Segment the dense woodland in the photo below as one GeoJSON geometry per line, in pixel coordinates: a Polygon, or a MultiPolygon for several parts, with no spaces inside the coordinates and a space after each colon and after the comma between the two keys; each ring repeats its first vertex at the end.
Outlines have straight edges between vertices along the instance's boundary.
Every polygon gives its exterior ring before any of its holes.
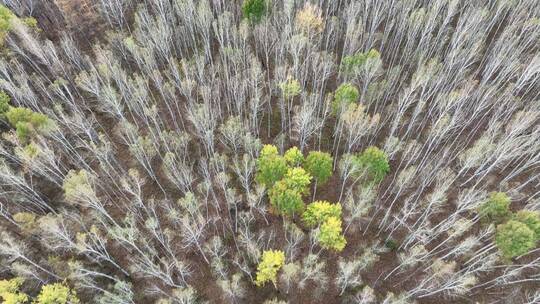
{"type": "Polygon", "coordinates": [[[1,0],[0,15],[0,301],[7,304],[60,304],[315,303],[397,304],[448,303],[540,303],[540,1],[534,0],[163,0],[1,0]]]}

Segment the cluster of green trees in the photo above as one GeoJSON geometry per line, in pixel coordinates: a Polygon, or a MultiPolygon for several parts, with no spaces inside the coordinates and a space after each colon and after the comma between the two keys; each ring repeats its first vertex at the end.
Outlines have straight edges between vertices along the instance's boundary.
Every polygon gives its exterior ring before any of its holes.
{"type": "Polygon", "coordinates": [[[97,44],[89,38],[81,49],[80,35],[37,35],[35,21],[22,16],[41,13],[57,1],[6,0],[0,10],[0,91],[0,122],[7,131],[0,147],[0,257],[3,273],[26,280],[0,282],[0,302],[77,303],[65,288],[74,286],[82,302],[116,304],[151,303],[246,302],[261,291],[254,288],[272,282],[280,293],[264,293],[269,303],[320,302],[319,290],[341,303],[407,303],[423,297],[435,300],[481,294],[483,290],[504,287],[500,295],[511,296],[510,302],[538,303],[521,297],[538,278],[530,269],[538,269],[538,216],[537,185],[540,156],[537,99],[540,68],[536,45],[540,37],[537,0],[507,1],[318,1],[268,0],[219,1],[205,0],[93,0],[97,9],[83,16],[66,9],[65,19],[86,34],[83,18],[100,19],[106,29],[93,29],[95,33],[109,33],[97,44]],[[480,222],[471,212],[494,185],[495,180],[509,193],[519,192],[523,199],[512,203],[505,194],[496,193],[480,208],[481,217],[491,224],[489,229],[477,229],[480,222]],[[383,251],[396,259],[385,259],[382,275],[366,274],[383,251]],[[383,298],[380,290],[370,290],[380,282],[401,285],[383,298]],[[195,269],[218,284],[209,293],[195,269]],[[275,142],[289,150],[261,146],[262,140],[275,142]],[[268,221],[267,210],[283,217],[284,221],[268,221]],[[338,199],[324,192],[330,185],[340,191],[338,199]],[[371,232],[360,238],[348,238],[368,226],[371,232]],[[416,284],[399,284],[413,276],[416,284]],[[509,259],[525,255],[516,264],[509,259]],[[338,167],[339,179],[331,176],[338,167]]]}
{"type": "Polygon", "coordinates": [[[325,249],[331,249],[339,252],[343,250],[347,242],[342,233],[342,222],[341,218],[342,214],[342,208],[340,203],[332,204],[326,201],[317,201],[308,205],[305,212],[302,215],[303,221],[307,227],[313,227],[317,226],[319,230],[316,235],[318,243],[325,249]]]}
{"type": "Polygon", "coordinates": [[[44,135],[51,131],[54,125],[52,121],[44,114],[32,111],[31,109],[23,107],[14,107],[10,105],[10,97],[4,91],[0,91],[0,118],[7,120],[11,127],[15,128],[17,136],[21,142],[26,143],[35,135],[40,134],[44,135]]]}
{"type": "Polygon", "coordinates": [[[257,171],[256,180],[268,189],[271,206],[275,212],[282,215],[291,217],[302,213],[305,206],[302,198],[310,193],[311,180],[315,180],[318,185],[326,183],[332,174],[332,165],[333,159],[328,153],[317,151],[311,151],[306,158],[297,147],[293,147],[286,151],[283,155],[279,155],[277,147],[272,145],[264,145],[257,160],[257,171]]]}
{"type": "Polygon", "coordinates": [[[310,204],[306,208],[303,198],[310,193],[311,180],[315,180],[315,186],[326,184],[332,175],[332,168],[333,158],[329,153],[318,151],[311,151],[306,158],[296,146],[287,150],[283,156],[279,155],[277,147],[270,145],[264,145],[257,161],[257,181],[269,188],[269,196],[272,209],[277,213],[290,218],[300,214],[307,227],[312,228],[317,227],[316,238],[322,248],[340,251],[344,249],[346,242],[342,232],[341,207],[340,203],[334,204],[324,201],[317,201],[310,204]]]}
{"type": "Polygon", "coordinates": [[[510,209],[511,200],[505,192],[492,192],[486,202],[480,206],[479,212],[482,217],[492,223],[498,224],[495,239],[495,243],[505,258],[510,258],[522,255],[526,253],[531,249],[535,247],[540,238],[540,213],[537,211],[523,210],[513,213],[510,209]]]}
{"type": "Polygon", "coordinates": [[[44,285],[38,295],[30,302],[31,299],[29,295],[20,290],[24,282],[23,278],[18,277],[8,280],[0,280],[0,296],[3,304],[23,304],[27,303],[38,304],[77,304],[80,302],[75,291],[71,290],[65,283],[55,283],[44,285]]]}

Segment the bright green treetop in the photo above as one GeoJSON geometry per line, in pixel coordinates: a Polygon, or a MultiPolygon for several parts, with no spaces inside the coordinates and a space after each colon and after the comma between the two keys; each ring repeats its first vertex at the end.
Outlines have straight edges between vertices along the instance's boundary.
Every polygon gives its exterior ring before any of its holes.
{"type": "Polygon", "coordinates": [[[0,91],[0,117],[2,116],[9,110],[10,106],[9,104],[11,99],[9,95],[7,95],[5,91],[0,91]]]}
{"type": "Polygon", "coordinates": [[[304,161],[304,157],[302,153],[298,148],[299,147],[294,146],[289,149],[285,152],[284,157],[288,165],[293,166],[297,166],[301,165],[304,161]]]}
{"type": "Polygon", "coordinates": [[[329,217],[341,218],[342,210],[341,204],[332,204],[326,201],[315,201],[307,206],[306,211],[302,214],[302,218],[307,227],[313,227],[320,224],[325,222],[329,217]]]}
{"type": "Polygon", "coordinates": [[[22,107],[10,107],[8,111],[5,114],[5,116],[10,125],[16,129],[17,134],[20,139],[24,141],[28,140],[31,135],[35,133],[43,134],[49,129],[52,124],[50,120],[46,115],[39,113],[35,112],[30,109],[22,107]]]}
{"type": "Polygon", "coordinates": [[[16,17],[15,16],[8,8],[3,5],[0,5],[0,45],[3,45],[5,38],[12,27],[12,19],[16,17]]]}
{"type": "Polygon", "coordinates": [[[28,302],[28,297],[26,294],[19,291],[20,286],[24,283],[24,279],[20,278],[15,278],[8,280],[0,280],[0,298],[3,304],[22,304],[28,302]]]}
{"type": "Polygon", "coordinates": [[[279,180],[270,190],[269,195],[270,199],[270,203],[277,212],[283,215],[293,216],[302,212],[304,207],[304,203],[302,199],[302,195],[296,190],[292,189],[286,184],[285,180],[279,180]]]}
{"type": "Polygon", "coordinates": [[[348,108],[350,104],[352,104],[358,101],[360,95],[358,90],[353,84],[349,83],[344,83],[339,86],[335,92],[334,96],[334,100],[332,106],[334,114],[337,114],[344,110],[348,108]]]}
{"type": "Polygon", "coordinates": [[[263,286],[266,282],[271,281],[275,287],[277,280],[277,274],[278,272],[284,264],[285,260],[285,256],[283,251],[277,250],[271,250],[267,251],[263,251],[262,258],[257,268],[257,271],[255,283],[258,286],[263,286]]]}
{"type": "Polygon", "coordinates": [[[35,304],[75,304],[79,303],[76,293],[62,283],[56,283],[43,286],[40,293],[37,297],[35,304]]]}
{"type": "Polygon", "coordinates": [[[244,18],[247,18],[251,22],[259,22],[267,13],[270,5],[269,0],[244,0],[242,7],[242,11],[244,18]]]}
{"type": "Polygon", "coordinates": [[[283,177],[287,171],[287,165],[284,157],[279,155],[276,147],[272,145],[265,145],[262,150],[257,161],[257,170],[256,179],[258,183],[264,184],[268,188],[272,187],[272,185],[283,177]]]}
{"type": "Polygon", "coordinates": [[[385,152],[374,146],[372,146],[365,149],[362,154],[357,157],[357,161],[360,168],[365,171],[368,176],[373,182],[377,183],[383,180],[386,175],[390,170],[388,158],[385,152]]]}
{"type": "Polygon", "coordinates": [[[509,220],[509,221],[498,226],[495,239],[497,246],[506,258],[509,258],[522,255],[526,253],[535,246],[536,241],[535,234],[526,224],[513,220],[509,220]]]}
{"type": "Polygon", "coordinates": [[[283,180],[289,189],[293,189],[303,195],[309,194],[309,188],[310,182],[312,177],[301,167],[296,167],[294,168],[289,168],[283,179],[283,180]]]}
{"type": "Polygon", "coordinates": [[[273,145],[264,145],[262,149],[261,150],[259,157],[261,158],[265,158],[270,157],[279,156],[279,153],[277,147],[273,145]]]}
{"type": "Polygon", "coordinates": [[[26,122],[36,126],[40,126],[45,124],[48,120],[47,116],[43,114],[35,112],[28,108],[20,107],[12,107],[6,114],[8,121],[12,126],[16,126],[20,122],[26,122]]]}
{"type": "Polygon", "coordinates": [[[492,192],[489,197],[489,198],[485,203],[481,205],[479,211],[480,215],[486,217],[487,219],[496,223],[501,223],[509,217],[511,212],[509,208],[510,204],[510,199],[505,193],[501,192],[492,192]]]}
{"type": "Polygon", "coordinates": [[[334,217],[329,217],[321,226],[318,234],[317,239],[321,247],[337,251],[342,251],[347,243],[346,240],[342,234],[342,223],[341,219],[334,217]]]}
{"type": "Polygon", "coordinates": [[[332,168],[333,158],[329,153],[317,151],[311,151],[307,157],[304,166],[307,172],[313,176],[317,180],[318,184],[322,184],[326,183],[332,174],[332,168]]]}
{"type": "Polygon", "coordinates": [[[536,211],[525,210],[521,210],[516,213],[514,220],[515,220],[524,224],[535,233],[535,238],[537,241],[540,240],[540,212],[536,211]]]}

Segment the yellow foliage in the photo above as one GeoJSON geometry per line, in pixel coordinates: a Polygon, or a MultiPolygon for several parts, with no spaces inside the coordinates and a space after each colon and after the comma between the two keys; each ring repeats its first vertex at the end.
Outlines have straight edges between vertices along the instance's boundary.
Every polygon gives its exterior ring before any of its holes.
{"type": "Polygon", "coordinates": [[[28,297],[26,294],[19,292],[19,289],[25,280],[21,278],[15,278],[10,280],[0,280],[0,297],[3,301],[1,302],[4,304],[22,304],[28,301],[28,297]]]}
{"type": "Polygon", "coordinates": [[[257,271],[255,283],[258,286],[263,286],[266,282],[271,281],[276,286],[277,273],[281,268],[284,265],[285,259],[284,251],[276,250],[263,251],[262,259],[257,268],[257,271]]]}
{"type": "Polygon", "coordinates": [[[309,4],[311,3],[306,3],[303,9],[298,12],[296,16],[296,23],[299,28],[303,31],[307,33],[321,33],[324,27],[324,22],[321,9],[315,5],[309,4]]]}
{"type": "Polygon", "coordinates": [[[330,217],[321,225],[318,237],[319,244],[326,249],[332,249],[338,251],[338,252],[343,250],[346,244],[346,240],[342,234],[342,223],[341,219],[334,217],[330,217]]]}
{"type": "Polygon", "coordinates": [[[78,304],[79,300],[76,295],[76,293],[62,283],[56,283],[43,286],[40,293],[37,297],[33,304],[78,304]]]}

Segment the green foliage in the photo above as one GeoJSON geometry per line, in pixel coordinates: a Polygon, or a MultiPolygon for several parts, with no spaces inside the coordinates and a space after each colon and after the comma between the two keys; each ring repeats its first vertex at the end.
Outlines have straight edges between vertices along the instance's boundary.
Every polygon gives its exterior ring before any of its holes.
{"type": "Polygon", "coordinates": [[[242,11],[244,18],[247,18],[251,22],[255,23],[261,21],[262,17],[266,15],[270,4],[268,0],[244,0],[242,7],[242,11]]]}
{"type": "Polygon", "coordinates": [[[287,165],[285,160],[286,159],[279,155],[276,147],[272,145],[265,145],[262,150],[258,159],[257,160],[257,170],[256,179],[258,183],[264,184],[268,188],[272,187],[272,185],[283,177],[287,171],[287,165]]]}
{"type": "Polygon", "coordinates": [[[277,276],[278,272],[284,264],[285,260],[285,256],[283,251],[277,250],[271,250],[267,251],[263,251],[262,258],[257,268],[257,271],[255,283],[259,287],[264,285],[266,282],[271,281],[276,286],[277,276]]]}
{"type": "Polygon", "coordinates": [[[341,63],[341,69],[344,74],[351,76],[355,74],[368,60],[372,59],[376,59],[380,58],[380,54],[377,50],[373,49],[365,53],[359,52],[353,55],[344,56],[341,63]]]}
{"type": "Polygon", "coordinates": [[[18,122],[16,126],[16,132],[17,136],[20,140],[24,142],[28,141],[32,133],[32,128],[30,124],[23,122],[18,122]]]}
{"type": "Polygon", "coordinates": [[[15,278],[10,280],[0,280],[0,298],[3,304],[22,304],[28,302],[28,297],[26,294],[19,291],[20,286],[24,283],[24,279],[20,278],[15,278]]]}
{"type": "Polygon", "coordinates": [[[0,117],[4,117],[2,116],[9,110],[10,106],[9,104],[10,100],[11,100],[9,95],[7,95],[5,91],[0,91],[0,117]]]}
{"type": "Polygon", "coordinates": [[[301,194],[296,190],[289,188],[285,180],[281,180],[276,183],[271,189],[269,193],[270,203],[279,214],[290,216],[303,212],[304,205],[301,194]]]}
{"type": "Polygon", "coordinates": [[[280,84],[279,86],[285,99],[293,98],[301,93],[301,87],[299,82],[295,79],[289,78],[288,80],[280,84]]]}
{"type": "Polygon", "coordinates": [[[5,39],[8,33],[11,29],[12,28],[12,24],[11,22],[14,17],[15,19],[15,16],[8,8],[3,5],[0,5],[0,46],[3,45],[5,39]]]}
{"type": "Polygon", "coordinates": [[[304,157],[301,151],[295,146],[289,149],[285,152],[284,157],[286,161],[289,166],[297,166],[301,165],[304,161],[304,157]]]}
{"type": "Polygon", "coordinates": [[[31,17],[27,17],[22,20],[24,24],[30,28],[37,29],[38,29],[38,27],[37,20],[35,18],[31,17]]]}
{"type": "Polygon", "coordinates": [[[318,234],[317,239],[321,247],[328,249],[334,250],[339,252],[343,250],[346,244],[346,240],[342,234],[342,223],[341,219],[334,217],[329,217],[321,226],[318,234]]]}
{"type": "Polygon", "coordinates": [[[352,104],[358,101],[360,95],[358,90],[353,84],[349,83],[344,83],[339,86],[335,92],[334,96],[334,100],[332,104],[333,113],[338,114],[349,107],[352,104]]]}
{"type": "Polygon", "coordinates": [[[45,134],[51,127],[52,123],[46,115],[39,113],[35,112],[30,109],[22,107],[10,107],[8,111],[5,114],[5,116],[10,125],[15,128],[18,136],[21,141],[28,141],[33,134],[45,134]]]}
{"type": "Polygon", "coordinates": [[[62,283],[56,283],[43,286],[40,293],[36,299],[35,304],[75,304],[79,303],[76,293],[62,283]]]}
{"type": "Polygon", "coordinates": [[[365,149],[360,156],[357,157],[357,163],[361,170],[365,172],[371,181],[377,183],[383,180],[386,175],[390,170],[390,167],[388,162],[388,158],[385,152],[374,146],[372,146],[365,149]]]}
{"type": "Polygon", "coordinates": [[[9,123],[14,127],[20,122],[24,122],[30,124],[36,128],[40,128],[46,125],[49,121],[47,115],[35,112],[27,108],[17,107],[13,107],[15,108],[10,108],[8,112],[6,113],[6,117],[9,123]]]}
{"type": "Polygon", "coordinates": [[[267,158],[277,156],[279,156],[279,154],[276,146],[272,145],[264,145],[260,153],[260,158],[267,158]]]}
{"type": "Polygon", "coordinates": [[[333,158],[329,153],[317,151],[311,151],[307,157],[304,166],[307,171],[316,179],[319,184],[325,184],[332,175],[332,168],[333,158]]]}
{"type": "Polygon", "coordinates": [[[340,218],[342,213],[342,207],[340,203],[332,204],[326,201],[315,201],[307,206],[306,210],[302,215],[303,221],[307,227],[313,227],[320,224],[324,222],[331,217],[340,218]]]}
{"type": "Polygon", "coordinates": [[[509,258],[522,255],[526,253],[535,246],[536,241],[535,236],[535,232],[529,228],[526,224],[514,220],[510,220],[504,224],[498,225],[495,240],[497,246],[502,253],[504,257],[509,258]]]}
{"type": "Polygon", "coordinates": [[[309,194],[309,188],[310,182],[312,177],[301,167],[295,167],[288,170],[286,174],[283,179],[288,188],[298,192],[303,195],[309,194]]]}
{"type": "Polygon", "coordinates": [[[14,108],[10,108],[6,114],[6,117],[9,123],[14,127],[20,122],[29,122],[34,112],[30,109],[21,107],[12,107],[14,108]]]}
{"type": "Polygon", "coordinates": [[[511,213],[509,208],[510,204],[510,199],[505,193],[501,192],[492,192],[489,197],[489,198],[485,203],[481,205],[479,211],[480,215],[486,218],[490,221],[497,223],[501,223],[508,219],[511,213]]]}
{"type": "Polygon", "coordinates": [[[535,237],[536,241],[540,240],[540,212],[536,211],[523,210],[519,210],[514,217],[514,220],[520,222],[524,224],[535,233],[535,237]]]}

